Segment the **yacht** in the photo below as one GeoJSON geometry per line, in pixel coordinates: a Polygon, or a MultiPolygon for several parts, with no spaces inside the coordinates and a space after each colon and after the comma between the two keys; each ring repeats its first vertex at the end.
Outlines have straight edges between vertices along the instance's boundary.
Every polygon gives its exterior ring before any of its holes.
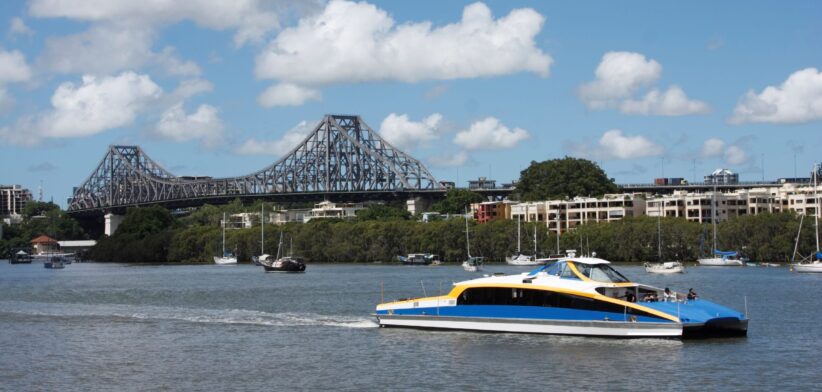
{"type": "MultiPolygon", "coordinates": [[[[814,208],[814,217],[815,239],[816,252],[809,260],[796,263],[791,265],[791,269],[796,272],[815,273],[822,273],[822,252],[820,252],[819,237],[819,207],[819,200],[817,190],[818,185],[817,182],[818,165],[815,164],[813,172],[814,182],[814,199],[816,208],[814,208]]],[[[800,220],[799,229],[796,240],[793,259],[795,256],[798,248],[798,244],[801,232],[802,220],[800,220]]],[[[802,219],[805,218],[803,214],[802,219]]]]}
{"type": "Polygon", "coordinates": [[[507,257],[506,258],[506,263],[510,265],[525,266],[529,266],[540,265],[543,263],[537,259],[536,255],[537,237],[536,239],[537,234],[536,227],[534,230],[534,256],[523,254],[521,250],[521,217],[517,222],[518,243],[517,244],[517,254],[507,257]]]}
{"type": "Polygon", "coordinates": [[[468,220],[468,214],[466,210],[465,219],[466,248],[467,250],[467,258],[462,264],[463,269],[468,272],[477,272],[482,270],[483,257],[471,256],[470,249],[470,242],[468,220]]]}
{"type": "Polygon", "coordinates": [[[662,205],[663,201],[659,201],[660,209],[657,217],[658,235],[658,258],[659,262],[653,263],[645,262],[644,266],[647,273],[667,274],[678,273],[684,273],[684,264],[678,261],[662,261],[662,246],[661,225],[662,205]]]}
{"type": "Polygon", "coordinates": [[[226,214],[224,213],[222,224],[222,256],[214,256],[213,259],[215,264],[222,265],[230,265],[237,264],[237,257],[232,252],[226,251],[225,244],[226,218],[226,214]]]}
{"type": "MultiPolygon", "coordinates": [[[[304,272],[306,268],[306,265],[302,259],[298,257],[294,257],[291,255],[280,257],[281,252],[284,253],[283,246],[283,235],[281,231],[277,254],[275,258],[269,257],[260,261],[261,264],[265,272],[304,272]]],[[[293,250],[293,241],[291,249],[293,250]]]]}
{"type": "Polygon", "coordinates": [[[612,268],[608,261],[594,257],[567,258],[522,274],[510,275],[497,274],[456,283],[448,294],[441,296],[405,299],[377,304],[375,317],[381,327],[398,327],[571,335],[622,337],[691,337],[746,336],[748,321],[746,314],[697,297],[673,292],[667,295],[665,290],[644,284],[634,283],[612,268]]]}
{"type": "Polygon", "coordinates": [[[698,264],[706,266],[743,266],[744,262],[739,257],[737,252],[733,251],[723,251],[716,249],[717,235],[716,221],[717,221],[715,196],[716,192],[716,185],[714,185],[714,191],[712,195],[712,220],[711,218],[713,229],[712,254],[707,257],[698,259],[698,264]]]}
{"type": "Polygon", "coordinates": [[[397,256],[397,258],[402,264],[407,265],[421,265],[440,264],[437,255],[432,254],[428,253],[412,253],[405,256],[397,256]]]}

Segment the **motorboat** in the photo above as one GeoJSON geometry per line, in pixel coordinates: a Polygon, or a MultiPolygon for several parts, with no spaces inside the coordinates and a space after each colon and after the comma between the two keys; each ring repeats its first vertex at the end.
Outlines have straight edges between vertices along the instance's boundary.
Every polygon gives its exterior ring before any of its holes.
{"type": "Polygon", "coordinates": [[[744,266],[744,260],[740,259],[738,253],[734,251],[728,251],[714,250],[713,254],[717,257],[702,258],[698,259],[698,264],[705,266],[744,266]]]}
{"type": "Polygon", "coordinates": [[[66,263],[65,262],[65,258],[61,256],[52,256],[52,257],[45,261],[44,264],[44,268],[51,269],[63,269],[66,263]]]}
{"type": "Polygon", "coordinates": [[[265,272],[304,272],[306,268],[305,262],[300,258],[291,256],[291,255],[280,257],[282,251],[283,253],[283,235],[281,231],[277,255],[274,257],[269,256],[259,261],[261,264],[265,272]]]}
{"type": "Polygon", "coordinates": [[[422,265],[439,264],[438,260],[437,255],[428,253],[412,253],[405,256],[398,255],[397,258],[402,264],[407,265],[422,265]]]}
{"type": "Polygon", "coordinates": [[[482,270],[483,261],[484,257],[471,257],[467,258],[462,264],[463,269],[468,272],[477,272],[482,270]]]}
{"type": "Polygon", "coordinates": [[[220,265],[232,265],[237,264],[237,258],[235,254],[226,250],[225,245],[226,221],[226,216],[225,212],[223,216],[222,227],[222,256],[214,256],[213,259],[215,264],[220,265]]]}
{"type": "Polygon", "coordinates": [[[676,261],[671,262],[651,263],[644,263],[645,270],[649,273],[667,274],[676,273],[683,273],[685,269],[683,263],[676,261]]]}
{"type": "Polygon", "coordinates": [[[611,267],[608,261],[593,257],[565,259],[524,273],[511,275],[498,274],[456,283],[448,294],[432,297],[404,299],[377,304],[375,317],[381,327],[397,327],[593,336],[626,337],[698,337],[747,336],[748,318],[746,314],[698,297],[691,290],[688,295],[633,282],[611,267]]]}

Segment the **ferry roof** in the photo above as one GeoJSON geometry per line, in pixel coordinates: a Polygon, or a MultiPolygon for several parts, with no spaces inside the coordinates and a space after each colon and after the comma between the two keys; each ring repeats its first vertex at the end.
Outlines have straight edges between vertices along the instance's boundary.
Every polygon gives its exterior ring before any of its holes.
{"type": "Polygon", "coordinates": [[[575,257],[571,258],[563,258],[558,261],[569,261],[577,263],[594,265],[597,264],[610,264],[610,261],[605,260],[600,258],[592,257],[575,257]]]}

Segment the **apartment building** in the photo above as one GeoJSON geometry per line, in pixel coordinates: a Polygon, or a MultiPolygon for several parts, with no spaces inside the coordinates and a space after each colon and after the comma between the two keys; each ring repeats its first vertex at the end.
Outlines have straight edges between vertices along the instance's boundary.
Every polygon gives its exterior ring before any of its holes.
{"type": "Polygon", "coordinates": [[[483,224],[498,219],[512,219],[511,207],[517,203],[509,201],[488,201],[490,202],[473,203],[470,205],[472,216],[478,223],[483,224]]]}
{"type": "Polygon", "coordinates": [[[11,216],[20,216],[28,202],[32,200],[32,195],[29,190],[18,185],[0,185],[0,216],[4,217],[11,216]]]}

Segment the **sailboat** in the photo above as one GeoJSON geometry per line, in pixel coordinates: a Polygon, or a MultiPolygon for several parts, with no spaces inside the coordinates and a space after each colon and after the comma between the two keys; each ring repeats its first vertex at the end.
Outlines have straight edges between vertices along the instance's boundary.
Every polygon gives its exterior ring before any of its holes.
{"type": "Polygon", "coordinates": [[[717,235],[716,228],[716,219],[717,221],[715,194],[716,196],[716,184],[714,184],[714,190],[712,194],[712,199],[711,204],[713,233],[712,252],[709,257],[697,259],[700,265],[711,266],[740,266],[744,265],[742,260],[740,260],[738,253],[735,251],[723,251],[716,249],[716,239],[717,235]]]}
{"type": "Polygon", "coordinates": [[[644,265],[646,272],[651,273],[667,274],[676,273],[684,273],[684,267],[682,263],[678,261],[670,261],[662,262],[661,241],[662,241],[661,232],[661,220],[662,210],[661,206],[664,201],[660,201],[660,211],[658,215],[658,263],[650,263],[646,262],[644,265]]]}
{"type": "Polygon", "coordinates": [[[222,223],[222,256],[214,256],[214,260],[215,264],[222,265],[228,265],[237,264],[237,257],[233,253],[226,251],[225,244],[226,217],[226,215],[224,212],[222,223]]]}
{"type": "Polygon", "coordinates": [[[462,266],[465,271],[472,272],[476,272],[482,270],[483,257],[472,257],[470,253],[470,240],[469,235],[468,214],[466,209],[465,220],[465,226],[466,240],[467,254],[468,258],[462,263],[462,266]]]}
{"type": "Polygon", "coordinates": [[[517,221],[517,225],[518,241],[517,254],[512,256],[506,257],[506,263],[510,265],[527,266],[539,265],[543,263],[537,261],[536,254],[536,244],[537,246],[536,235],[537,235],[536,228],[534,230],[534,255],[532,256],[522,254],[521,249],[521,217],[517,221]]]}
{"type": "MultiPolygon", "coordinates": [[[[818,185],[817,181],[818,165],[815,164],[813,172],[814,182],[814,217],[815,239],[816,251],[812,258],[814,260],[808,260],[808,262],[801,262],[790,265],[795,272],[816,273],[822,273],[822,252],[820,252],[819,237],[819,201],[817,189],[818,185]]],[[[794,253],[795,255],[799,239],[799,235],[798,233],[794,253]]],[[[800,222],[800,234],[801,232],[801,220],[800,222]]]]}
{"type": "Polygon", "coordinates": [[[266,260],[271,256],[265,253],[265,249],[264,246],[265,242],[264,231],[265,222],[264,215],[264,203],[261,207],[261,241],[260,243],[261,247],[260,256],[252,256],[252,260],[256,266],[262,266],[262,261],[266,260]]]}
{"type": "MultiPolygon", "coordinates": [[[[260,261],[263,267],[265,272],[304,272],[306,268],[305,263],[299,258],[294,257],[290,255],[280,257],[281,254],[284,254],[283,243],[283,234],[281,230],[276,260],[272,260],[270,257],[260,261]]],[[[293,250],[293,241],[292,243],[292,252],[293,250]]]]}

